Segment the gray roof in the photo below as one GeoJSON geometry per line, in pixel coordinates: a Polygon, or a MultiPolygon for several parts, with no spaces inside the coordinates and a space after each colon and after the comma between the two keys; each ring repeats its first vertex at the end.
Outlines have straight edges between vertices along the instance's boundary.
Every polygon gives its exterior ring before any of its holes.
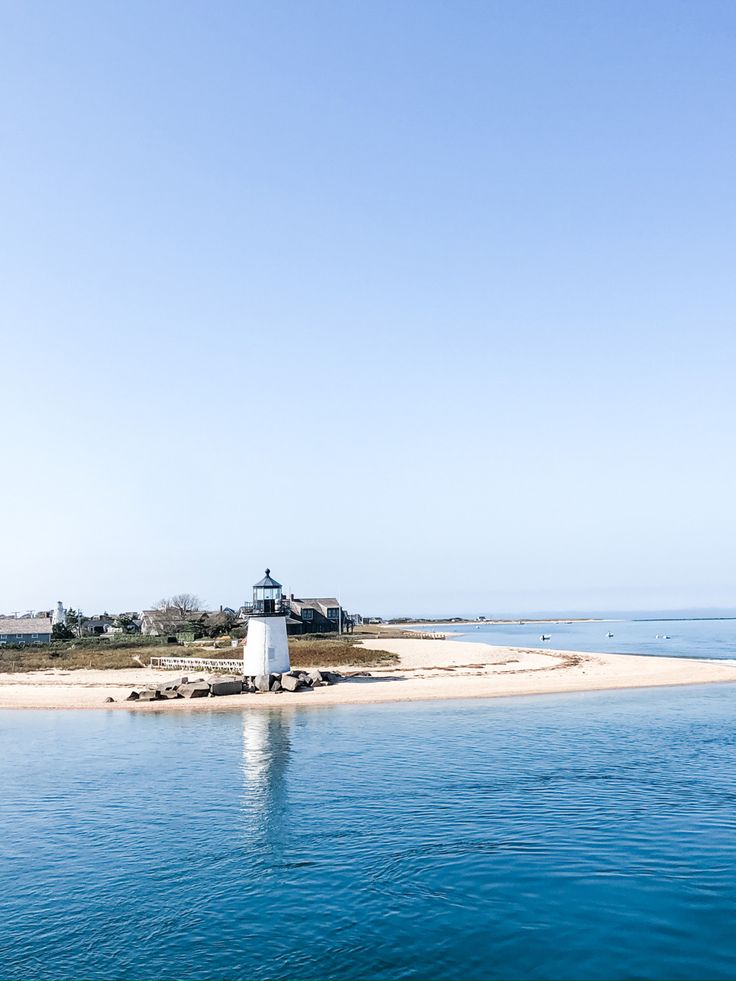
{"type": "Polygon", "coordinates": [[[337,598],[333,597],[311,598],[299,598],[295,597],[291,602],[291,606],[299,612],[305,607],[317,609],[326,617],[328,608],[339,608],[340,604],[337,598]]]}
{"type": "Polygon", "coordinates": [[[7,634],[30,634],[43,633],[50,634],[52,631],[52,623],[50,619],[45,617],[24,617],[22,618],[0,618],[0,635],[7,634]]]}
{"type": "Polygon", "coordinates": [[[253,588],[282,588],[282,584],[278,582],[270,576],[270,569],[267,568],[265,577],[255,584],[253,588]]]}

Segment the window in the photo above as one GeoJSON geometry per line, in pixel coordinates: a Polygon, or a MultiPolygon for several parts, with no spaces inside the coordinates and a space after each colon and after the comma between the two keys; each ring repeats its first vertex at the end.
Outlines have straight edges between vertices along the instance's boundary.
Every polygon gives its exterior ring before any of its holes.
{"type": "Polygon", "coordinates": [[[33,639],[37,639],[39,635],[36,633],[35,633],[31,635],[33,639]]]}
{"type": "Polygon", "coordinates": [[[301,614],[302,620],[313,620],[314,610],[310,608],[302,608],[301,614]]]}
{"type": "Polygon", "coordinates": [[[335,620],[339,618],[339,608],[327,608],[327,617],[330,619],[335,619],[335,620]]]}

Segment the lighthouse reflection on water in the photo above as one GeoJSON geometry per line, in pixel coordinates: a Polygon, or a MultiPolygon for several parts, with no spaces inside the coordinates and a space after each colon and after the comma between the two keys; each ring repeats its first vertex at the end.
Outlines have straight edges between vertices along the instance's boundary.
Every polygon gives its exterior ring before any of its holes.
{"type": "Polygon", "coordinates": [[[279,710],[253,709],[242,714],[242,735],[243,806],[248,834],[259,836],[271,846],[277,843],[286,843],[289,832],[287,814],[289,805],[288,794],[288,773],[291,755],[291,732],[293,721],[290,714],[279,710]]]}

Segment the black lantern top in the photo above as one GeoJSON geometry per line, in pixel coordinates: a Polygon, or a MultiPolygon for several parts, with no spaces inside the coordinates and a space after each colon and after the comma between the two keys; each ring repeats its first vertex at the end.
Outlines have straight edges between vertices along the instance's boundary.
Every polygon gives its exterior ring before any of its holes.
{"type": "Polygon", "coordinates": [[[282,585],[270,576],[270,569],[266,568],[266,576],[253,586],[253,611],[255,615],[264,614],[279,614],[283,612],[282,607],[282,585]]]}

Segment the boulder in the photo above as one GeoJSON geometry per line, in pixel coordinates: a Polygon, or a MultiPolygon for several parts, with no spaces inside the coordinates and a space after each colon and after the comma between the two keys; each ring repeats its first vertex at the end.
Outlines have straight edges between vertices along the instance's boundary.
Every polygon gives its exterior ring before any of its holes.
{"type": "Polygon", "coordinates": [[[140,693],[138,691],[134,690],[127,696],[126,700],[129,701],[139,700],[139,697],[140,693]]]}
{"type": "Polygon", "coordinates": [[[334,684],[338,682],[343,676],[338,672],[327,672],[323,671],[321,673],[324,680],[329,684],[334,684]]]}
{"type": "Polygon", "coordinates": [[[279,677],[275,677],[270,686],[270,692],[278,692],[282,690],[282,685],[281,681],[279,677]]]}
{"type": "Polygon", "coordinates": [[[157,691],[170,691],[177,690],[182,684],[186,684],[188,681],[188,677],[181,677],[179,678],[174,678],[160,683],[155,686],[157,691]]]}
{"type": "Polygon", "coordinates": [[[105,698],[105,702],[107,703],[111,703],[115,702],[115,698],[109,696],[105,698]]]}
{"type": "Polygon", "coordinates": [[[320,671],[315,669],[309,672],[307,676],[307,683],[313,686],[318,685],[323,681],[323,677],[320,671]]]}
{"type": "Polygon", "coordinates": [[[178,684],[162,683],[155,686],[155,690],[162,695],[168,692],[175,691],[178,689],[179,685],[178,684]]]}
{"type": "Polygon", "coordinates": [[[178,693],[180,697],[187,698],[196,698],[209,696],[210,692],[210,687],[208,683],[203,681],[189,682],[180,686],[178,693]]]}
{"type": "Polygon", "coordinates": [[[260,692],[269,692],[272,678],[268,675],[259,675],[254,678],[255,689],[260,692]]]}
{"type": "Polygon", "coordinates": [[[238,694],[242,693],[243,687],[243,682],[239,679],[227,677],[228,678],[212,678],[209,682],[211,693],[215,696],[220,696],[238,694]]]}
{"type": "Polygon", "coordinates": [[[182,697],[177,691],[171,690],[173,691],[166,691],[158,693],[161,700],[173,700],[182,697]]]}
{"type": "Polygon", "coordinates": [[[161,693],[154,689],[147,689],[140,692],[139,697],[139,701],[146,702],[157,700],[159,699],[161,693]]]}
{"type": "Polygon", "coordinates": [[[298,675],[291,673],[283,674],[281,678],[281,687],[285,690],[291,692],[296,692],[303,684],[298,675]]]}

